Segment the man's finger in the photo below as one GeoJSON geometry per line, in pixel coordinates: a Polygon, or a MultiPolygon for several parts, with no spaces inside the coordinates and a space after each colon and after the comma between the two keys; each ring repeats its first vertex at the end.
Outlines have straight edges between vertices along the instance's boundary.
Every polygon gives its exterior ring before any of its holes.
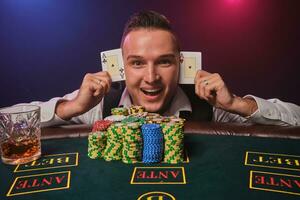
{"type": "Polygon", "coordinates": [[[99,80],[103,81],[103,85],[105,89],[105,93],[109,92],[111,85],[112,81],[111,78],[107,72],[103,73],[100,73],[102,74],[98,73],[94,74],[94,77],[99,80]]]}
{"type": "Polygon", "coordinates": [[[202,81],[197,80],[195,85],[195,89],[196,93],[199,97],[200,98],[206,100],[207,100],[207,99],[204,94],[204,88],[202,83],[200,82],[202,81]]]}
{"type": "Polygon", "coordinates": [[[204,70],[197,70],[196,76],[195,79],[200,79],[198,78],[206,77],[211,75],[212,74],[204,70]]]}

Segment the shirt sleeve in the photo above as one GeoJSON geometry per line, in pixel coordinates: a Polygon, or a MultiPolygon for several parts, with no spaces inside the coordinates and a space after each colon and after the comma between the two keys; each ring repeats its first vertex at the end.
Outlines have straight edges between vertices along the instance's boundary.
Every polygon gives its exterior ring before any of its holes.
{"type": "MultiPolygon", "coordinates": [[[[59,101],[64,100],[70,100],[74,99],[77,95],[78,94],[78,90],[75,91],[62,97],[57,97],[53,98],[46,102],[36,101],[30,103],[28,103],[32,105],[36,105],[40,106],[41,110],[41,126],[44,127],[54,126],[58,125],[75,124],[92,124],[97,120],[102,119],[102,113],[103,101],[102,101],[97,105],[85,113],[81,115],[74,117],[70,120],[66,121],[60,118],[55,113],[56,106],[59,101]]],[[[25,105],[23,104],[18,104],[21,105],[25,105]]]]}
{"type": "Polygon", "coordinates": [[[287,126],[292,125],[296,126],[300,124],[300,107],[294,104],[290,103],[284,102],[278,99],[269,99],[267,100],[251,95],[244,96],[248,98],[252,98],[257,102],[258,108],[251,116],[245,117],[236,114],[230,113],[221,109],[215,108],[213,110],[213,121],[220,122],[235,122],[251,124],[259,124],[274,125],[287,126]]]}
{"type": "Polygon", "coordinates": [[[251,115],[252,116],[247,117],[247,120],[255,123],[264,124],[277,125],[286,126],[291,125],[295,126],[300,125],[300,107],[292,103],[284,102],[278,99],[271,99],[267,100],[251,95],[244,96],[249,98],[249,97],[253,98],[256,102],[258,106],[258,110],[251,115]]]}

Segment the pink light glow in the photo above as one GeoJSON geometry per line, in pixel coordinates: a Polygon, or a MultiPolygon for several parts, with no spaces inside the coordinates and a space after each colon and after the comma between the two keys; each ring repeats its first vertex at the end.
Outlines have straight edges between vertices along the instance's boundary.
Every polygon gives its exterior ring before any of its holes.
{"type": "Polygon", "coordinates": [[[225,1],[232,4],[236,4],[241,2],[241,0],[227,0],[225,1]]]}

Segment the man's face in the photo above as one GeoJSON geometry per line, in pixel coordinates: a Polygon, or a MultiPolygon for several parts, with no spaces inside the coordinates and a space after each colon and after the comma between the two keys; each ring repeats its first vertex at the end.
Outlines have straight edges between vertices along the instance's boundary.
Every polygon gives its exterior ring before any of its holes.
{"type": "Polygon", "coordinates": [[[168,105],[175,94],[178,82],[179,68],[180,56],[175,44],[175,40],[173,35],[167,31],[156,29],[138,29],[128,33],[124,40],[122,49],[123,51],[123,57],[125,66],[126,84],[128,90],[134,104],[144,106],[148,112],[163,112],[170,105],[168,105]]]}

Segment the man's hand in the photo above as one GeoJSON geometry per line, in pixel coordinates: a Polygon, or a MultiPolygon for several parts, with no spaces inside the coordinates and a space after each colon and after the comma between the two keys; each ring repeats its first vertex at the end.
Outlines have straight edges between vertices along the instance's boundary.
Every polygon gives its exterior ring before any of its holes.
{"type": "Polygon", "coordinates": [[[72,100],[63,100],[58,103],[56,109],[56,113],[61,119],[68,120],[75,116],[77,116],[86,112],[95,106],[101,101],[105,94],[109,92],[111,85],[111,78],[107,71],[102,71],[100,72],[91,74],[91,73],[86,74],[83,80],[77,96],[72,100]]]}
{"type": "Polygon", "coordinates": [[[203,70],[198,70],[195,79],[195,92],[200,98],[205,100],[213,106],[217,108],[220,108],[227,111],[238,114],[242,116],[249,116],[257,110],[257,105],[254,99],[250,98],[244,98],[238,97],[232,94],[227,87],[220,75],[216,73],[212,74],[203,70]]]}

